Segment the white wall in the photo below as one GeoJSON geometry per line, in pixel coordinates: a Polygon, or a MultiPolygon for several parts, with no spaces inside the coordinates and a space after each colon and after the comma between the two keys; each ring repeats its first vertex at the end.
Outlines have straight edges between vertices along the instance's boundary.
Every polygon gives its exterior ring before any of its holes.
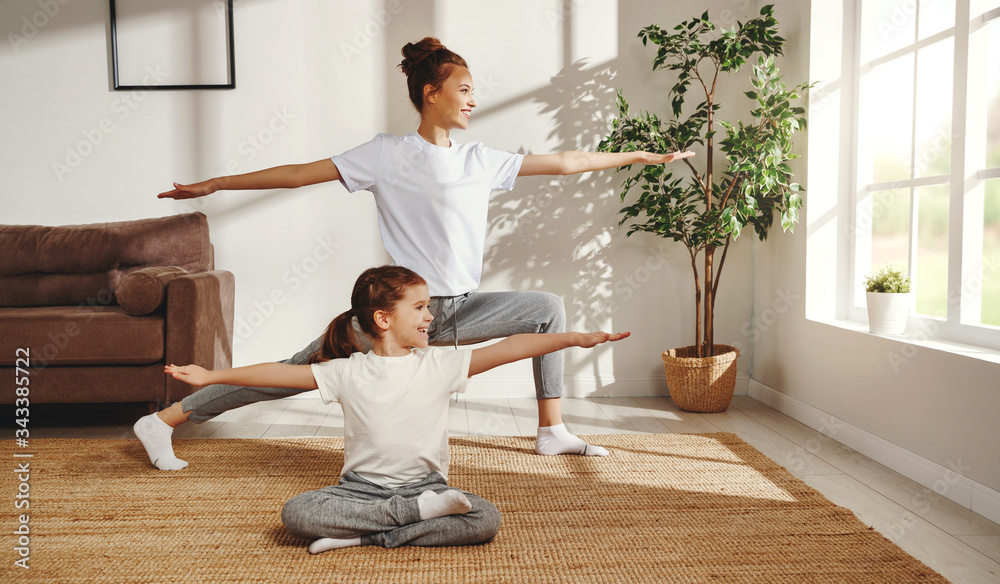
{"type": "MultiPolygon", "coordinates": [[[[454,136],[459,141],[481,140],[493,147],[531,153],[594,148],[607,129],[616,87],[624,87],[636,110],[647,108],[668,114],[666,74],[649,72],[654,52],[635,37],[641,27],[655,22],[668,27],[682,19],[702,14],[706,3],[652,5],[636,2],[536,0],[460,3],[448,0],[336,1],[236,0],[237,89],[230,91],[170,91],[123,93],[110,90],[108,5],[104,0],[17,0],[0,3],[1,128],[0,219],[5,223],[57,225],[135,219],[199,210],[208,215],[219,267],[236,273],[237,365],[286,357],[317,336],[332,317],[346,308],[353,280],[366,267],[388,261],[378,237],[373,202],[367,193],[347,194],[338,183],[287,191],[222,193],[191,203],[155,199],[172,181],[193,182],[217,175],[314,160],[339,153],[383,131],[405,133],[415,129],[417,118],[406,97],[398,50],[407,41],[434,34],[470,61],[480,102],[470,130],[454,136]]],[[[684,247],[642,234],[626,240],[618,225],[617,177],[609,171],[588,176],[520,179],[514,191],[495,195],[482,290],[539,289],[562,295],[574,325],[633,330],[629,344],[567,354],[568,393],[572,395],[665,394],[659,351],[693,343],[693,287],[684,247]]],[[[731,249],[719,299],[717,341],[745,346],[750,312],[750,244],[746,237],[731,249]]],[[[478,382],[479,392],[533,396],[529,362],[497,370],[478,382]]],[[[750,2],[719,0],[706,5],[713,17],[730,21],[750,15],[750,2]]],[[[743,86],[723,89],[722,95],[740,95],[743,86]]]]}
{"type": "MultiPolygon", "coordinates": [[[[993,490],[1000,490],[1000,465],[996,450],[1000,437],[997,414],[1000,410],[1000,366],[996,362],[907,343],[832,324],[837,313],[836,276],[844,263],[846,249],[838,245],[838,234],[850,228],[839,209],[840,194],[850,188],[850,150],[839,147],[835,135],[851,124],[842,107],[842,98],[850,99],[850,93],[839,73],[840,37],[841,3],[813,2],[811,8],[793,0],[778,2],[777,14],[790,45],[803,49],[786,52],[783,68],[787,78],[820,81],[811,99],[808,156],[798,160],[797,172],[807,187],[805,213],[794,236],[778,238],[756,247],[757,279],[755,293],[757,318],[770,308],[773,316],[754,345],[752,379],[775,392],[776,403],[812,410],[844,426],[822,429],[842,442],[851,431],[878,449],[907,451],[920,457],[925,470],[933,468],[922,482],[953,499],[961,487],[953,473],[993,490]],[[810,46],[810,22],[814,37],[810,46]]],[[[1000,499],[994,500],[993,512],[1000,512],[1000,499]]]]}

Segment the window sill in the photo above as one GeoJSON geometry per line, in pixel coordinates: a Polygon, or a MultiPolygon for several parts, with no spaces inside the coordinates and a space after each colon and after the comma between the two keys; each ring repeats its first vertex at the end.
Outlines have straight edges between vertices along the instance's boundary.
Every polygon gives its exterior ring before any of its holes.
{"type": "Polygon", "coordinates": [[[816,322],[869,336],[895,341],[901,344],[950,353],[956,355],[996,364],[1000,364],[1000,351],[985,347],[981,347],[944,340],[929,337],[924,331],[908,331],[901,335],[885,335],[869,333],[868,322],[837,319],[812,319],[816,322]]]}

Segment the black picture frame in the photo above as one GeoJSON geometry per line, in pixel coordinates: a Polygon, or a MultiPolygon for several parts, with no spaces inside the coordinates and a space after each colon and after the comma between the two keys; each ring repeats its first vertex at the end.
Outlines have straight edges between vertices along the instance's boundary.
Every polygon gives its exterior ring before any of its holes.
{"type": "Polygon", "coordinates": [[[228,78],[225,83],[211,84],[165,84],[145,83],[141,85],[123,84],[120,79],[118,62],[119,50],[117,34],[116,0],[109,0],[110,14],[110,26],[112,61],[113,90],[118,91],[151,90],[222,90],[235,89],[236,81],[234,33],[233,0],[225,0],[226,22],[228,73],[228,78]]]}

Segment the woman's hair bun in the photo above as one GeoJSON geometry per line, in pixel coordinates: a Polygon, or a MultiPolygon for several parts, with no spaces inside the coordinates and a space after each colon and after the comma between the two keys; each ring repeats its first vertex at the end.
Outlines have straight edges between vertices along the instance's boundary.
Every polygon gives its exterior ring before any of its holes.
{"type": "Polygon", "coordinates": [[[432,37],[426,37],[416,43],[408,43],[402,48],[401,52],[404,58],[400,65],[402,71],[405,75],[409,76],[418,65],[430,57],[435,53],[442,50],[449,51],[438,38],[432,37]]]}

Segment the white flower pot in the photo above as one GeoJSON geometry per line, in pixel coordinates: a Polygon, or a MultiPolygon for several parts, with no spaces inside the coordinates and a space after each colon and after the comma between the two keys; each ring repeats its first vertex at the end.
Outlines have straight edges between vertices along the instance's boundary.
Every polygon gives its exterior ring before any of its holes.
{"type": "Polygon", "coordinates": [[[875,334],[898,335],[903,333],[906,327],[911,299],[911,293],[885,293],[867,292],[868,317],[870,326],[870,332],[875,334]]]}

